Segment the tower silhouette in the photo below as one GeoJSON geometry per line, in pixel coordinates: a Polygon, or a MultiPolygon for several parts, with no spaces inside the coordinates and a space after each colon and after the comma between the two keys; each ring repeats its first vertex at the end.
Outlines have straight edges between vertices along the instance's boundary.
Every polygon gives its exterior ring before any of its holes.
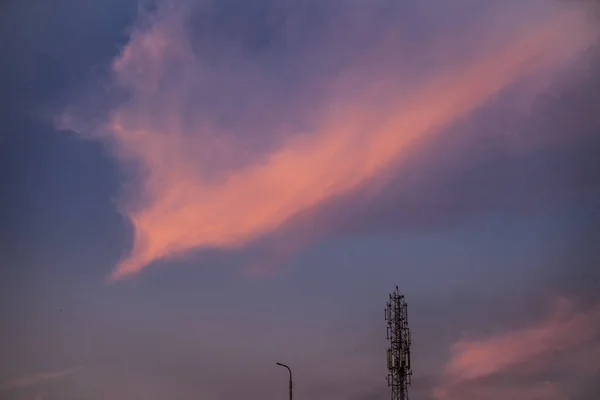
{"type": "Polygon", "coordinates": [[[385,312],[385,317],[387,324],[387,339],[389,342],[389,347],[387,351],[387,356],[388,374],[387,379],[388,385],[391,389],[391,400],[408,400],[408,386],[410,385],[412,372],[411,367],[410,355],[411,337],[407,319],[407,305],[404,295],[399,292],[398,285],[395,289],[389,296],[389,300],[385,312]]]}

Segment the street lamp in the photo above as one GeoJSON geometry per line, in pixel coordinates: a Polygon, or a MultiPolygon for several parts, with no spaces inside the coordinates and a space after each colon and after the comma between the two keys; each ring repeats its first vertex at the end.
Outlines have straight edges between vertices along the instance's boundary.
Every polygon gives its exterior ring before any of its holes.
{"type": "Polygon", "coordinates": [[[276,364],[279,366],[281,366],[288,369],[289,373],[289,400],[292,400],[292,374],[291,369],[287,365],[277,362],[276,364]]]}

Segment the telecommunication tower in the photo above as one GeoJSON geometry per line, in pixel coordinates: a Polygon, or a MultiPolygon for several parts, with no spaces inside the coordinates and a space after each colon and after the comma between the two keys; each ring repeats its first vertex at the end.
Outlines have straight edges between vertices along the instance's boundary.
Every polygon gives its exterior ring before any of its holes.
{"type": "Polygon", "coordinates": [[[387,339],[390,345],[387,354],[388,375],[387,377],[388,385],[391,389],[391,400],[408,400],[408,386],[410,385],[412,372],[411,368],[410,357],[411,336],[407,320],[407,305],[404,295],[400,293],[397,285],[395,291],[390,294],[385,313],[385,317],[387,324],[387,339]]]}

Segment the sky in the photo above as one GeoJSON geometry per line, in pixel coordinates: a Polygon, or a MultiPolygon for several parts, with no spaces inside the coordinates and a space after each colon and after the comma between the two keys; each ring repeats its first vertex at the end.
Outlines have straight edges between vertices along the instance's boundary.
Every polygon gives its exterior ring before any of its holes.
{"type": "Polygon", "coordinates": [[[273,399],[287,397],[287,373],[276,361],[292,367],[295,399],[379,400],[388,398],[384,306],[395,285],[406,295],[412,339],[413,380],[408,393],[415,400],[515,399],[520,400],[592,400],[600,398],[600,163],[600,76],[599,7],[596,1],[526,0],[368,0],[93,0],[7,1],[0,3],[0,261],[0,400],[273,399]]]}

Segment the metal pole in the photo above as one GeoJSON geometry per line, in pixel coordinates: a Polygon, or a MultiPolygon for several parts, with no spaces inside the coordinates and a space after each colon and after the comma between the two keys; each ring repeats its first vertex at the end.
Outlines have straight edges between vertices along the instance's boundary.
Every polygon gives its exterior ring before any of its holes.
{"type": "Polygon", "coordinates": [[[276,364],[283,367],[287,368],[289,372],[289,400],[292,400],[292,374],[291,369],[287,365],[277,362],[276,364]]]}

